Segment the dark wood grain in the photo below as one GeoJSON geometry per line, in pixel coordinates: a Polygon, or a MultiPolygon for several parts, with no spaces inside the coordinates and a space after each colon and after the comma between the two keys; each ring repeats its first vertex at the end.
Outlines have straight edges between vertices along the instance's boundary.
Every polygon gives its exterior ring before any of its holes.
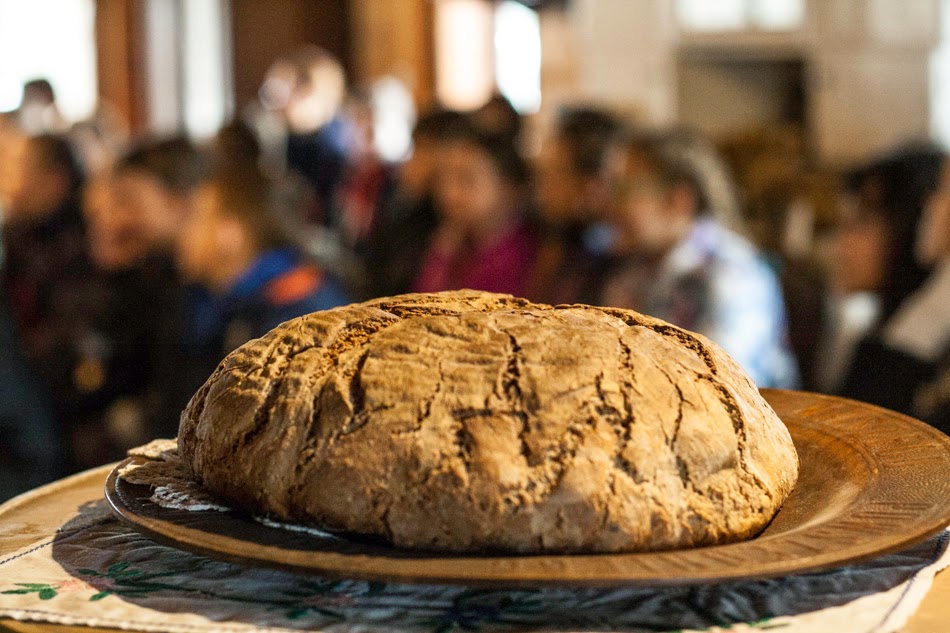
{"type": "Polygon", "coordinates": [[[318,537],[269,528],[237,513],[168,511],[149,502],[149,489],[119,481],[113,471],[106,484],[106,496],[116,513],[136,529],[163,543],[217,558],[326,576],[400,582],[506,586],[665,586],[772,577],[827,569],[898,551],[932,535],[950,523],[950,437],[908,417],[857,402],[808,393],[766,390],[764,395],[789,428],[802,462],[798,485],[770,526],[755,539],[731,545],[645,554],[512,556],[508,555],[451,556],[389,547],[376,541],[343,535],[318,537]]]}

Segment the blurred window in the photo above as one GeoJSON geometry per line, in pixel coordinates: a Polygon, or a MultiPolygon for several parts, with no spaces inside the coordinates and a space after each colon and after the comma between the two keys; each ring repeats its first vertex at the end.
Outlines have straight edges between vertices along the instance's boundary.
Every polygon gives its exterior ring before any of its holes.
{"type": "Polygon", "coordinates": [[[24,81],[37,78],[47,78],[53,86],[59,110],[68,121],[82,120],[92,114],[96,106],[97,90],[95,35],[95,0],[0,0],[0,111],[9,111],[19,106],[24,81]]]}
{"type": "Polygon", "coordinates": [[[212,136],[232,113],[233,91],[231,83],[231,50],[228,32],[230,0],[148,0],[144,3],[146,64],[149,128],[158,133],[175,133],[184,128],[192,137],[201,139],[212,136]]]}
{"type": "Polygon", "coordinates": [[[440,0],[436,5],[436,62],[437,90],[439,98],[446,107],[462,110],[476,109],[490,98],[494,82],[493,73],[492,28],[493,24],[491,6],[481,0],[440,0]]]}
{"type": "Polygon", "coordinates": [[[189,0],[182,3],[183,13],[184,116],[186,128],[191,135],[198,138],[212,137],[231,115],[233,100],[233,88],[230,81],[231,73],[231,49],[227,28],[230,22],[229,2],[221,0],[189,0]]]}
{"type": "Polygon", "coordinates": [[[436,4],[436,84],[440,101],[447,107],[462,110],[475,109],[487,102],[496,88],[511,101],[513,106],[524,115],[539,110],[541,99],[541,50],[540,21],[535,11],[514,0],[505,0],[495,5],[485,0],[439,0],[436,4]]]}
{"type": "Polygon", "coordinates": [[[496,80],[499,90],[522,115],[539,111],[541,103],[541,46],[539,17],[535,11],[514,0],[505,0],[498,5],[495,12],[495,68],[496,80]]]}
{"type": "Polygon", "coordinates": [[[805,15],[805,0],[677,0],[677,16],[681,27],[687,30],[708,32],[749,30],[784,31],[795,30],[803,26],[805,15]]]}

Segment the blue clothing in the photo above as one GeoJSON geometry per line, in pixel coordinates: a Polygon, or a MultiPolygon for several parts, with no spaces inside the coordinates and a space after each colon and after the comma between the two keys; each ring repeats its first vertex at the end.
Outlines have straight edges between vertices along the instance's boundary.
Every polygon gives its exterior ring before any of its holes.
{"type": "Polygon", "coordinates": [[[774,273],[751,243],[709,218],[700,218],[686,237],[655,267],[636,261],[628,262],[617,270],[607,282],[602,299],[605,304],[631,308],[706,336],[718,344],[740,364],[760,387],[796,388],[798,381],[797,367],[789,346],[785,310],[780,285],[774,273]]]}
{"type": "Polygon", "coordinates": [[[181,369],[175,391],[183,404],[202,384],[226,355],[249,340],[262,336],[284,321],[313,312],[345,305],[350,302],[339,282],[305,260],[293,249],[278,249],[265,252],[246,270],[224,295],[213,295],[202,287],[190,287],[188,301],[188,321],[184,338],[186,366],[181,369]]]}

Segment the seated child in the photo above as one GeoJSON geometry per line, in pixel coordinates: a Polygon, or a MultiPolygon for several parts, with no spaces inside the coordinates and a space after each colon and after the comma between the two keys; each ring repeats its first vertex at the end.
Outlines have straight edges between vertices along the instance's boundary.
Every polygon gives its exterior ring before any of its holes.
{"type": "Polygon", "coordinates": [[[433,292],[465,288],[523,296],[527,288],[529,274],[535,259],[538,243],[536,231],[526,218],[528,170],[514,147],[504,139],[488,134],[472,125],[453,130],[443,146],[434,186],[434,196],[440,223],[432,237],[413,285],[414,292],[433,292]]]}
{"type": "Polygon", "coordinates": [[[222,172],[214,176],[198,190],[194,210],[182,229],[177,250],[179,268],[187,281],[192,282],[185,339],[198,387],[225,355],[248,340],[262,335],[282,322],[301,315],[346,304],[348,300],[338,282],[308,259],[292,240],[289,229],[275,203],[275,184],[254,168],[222,172]]]}

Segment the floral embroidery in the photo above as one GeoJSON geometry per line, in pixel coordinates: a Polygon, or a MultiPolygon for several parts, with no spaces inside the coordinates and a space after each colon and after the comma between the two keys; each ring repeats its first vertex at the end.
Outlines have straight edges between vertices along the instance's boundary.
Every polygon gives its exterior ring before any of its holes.
{"type": "Polygon", "coordinates": [[[59,585],[40,583],[14,583],[20,589],[7,590],[0,593],[5,594],[24,594],[37,593],[40,600],[49,600],[57,596],[59,585]]]}
{"type": "MultiPolygon", "coordinates": [[[[50,558],[44,572],[8,573],[0,590],[16,608],[77,611],[81,602],[92,612],[99,609],[98,601],[107,599],[107,613],[154,609],[165,614],[169,604],[179,605],[182,612],[203,615],[213,621],[276,627],[347,630],[347,624],[366,631],[402,630],[423,633],[564,628],[583,630],[621,629],[667,631],[688,625],[687,630],[750,632],[793,628],[794,617],[775,618],[768,612],[718,609],[718,592],[707,588],[687,588],[656,591],[636,588],[615,590],[520,589],[512,590],[402,585],[291,575],[276,570],[246,568],[165,548],[128,532],[122,525],[112,522],[94,525],[81,539],[75,536],[60,539],[58,556],[50,558]],[[89,567],[71,566],[70,560],[89,567]],[[666,617],[679,612],[687,617],[666,617]],[[20,579],[46,582],[12,582],[20,579]],[[739,622],[740,612],[749,620],[739,622]]],[[[940,557],[945,551],[946,537],[922,544],[898,561],[905,574],[940,557]]],[[[748,583],[732,590],[750,599],[773,589],[768,583],[748,583]]],[[[861,577],[878,574],[882,565],[868,564],[867,568],[852,568],[851,587],[861,587],[861,577]]],[[[850,575],[841,571],[835,583],[848,583],[850,575]]],[[[823,581],[829,574],[814,575],[823,581]]]]}

